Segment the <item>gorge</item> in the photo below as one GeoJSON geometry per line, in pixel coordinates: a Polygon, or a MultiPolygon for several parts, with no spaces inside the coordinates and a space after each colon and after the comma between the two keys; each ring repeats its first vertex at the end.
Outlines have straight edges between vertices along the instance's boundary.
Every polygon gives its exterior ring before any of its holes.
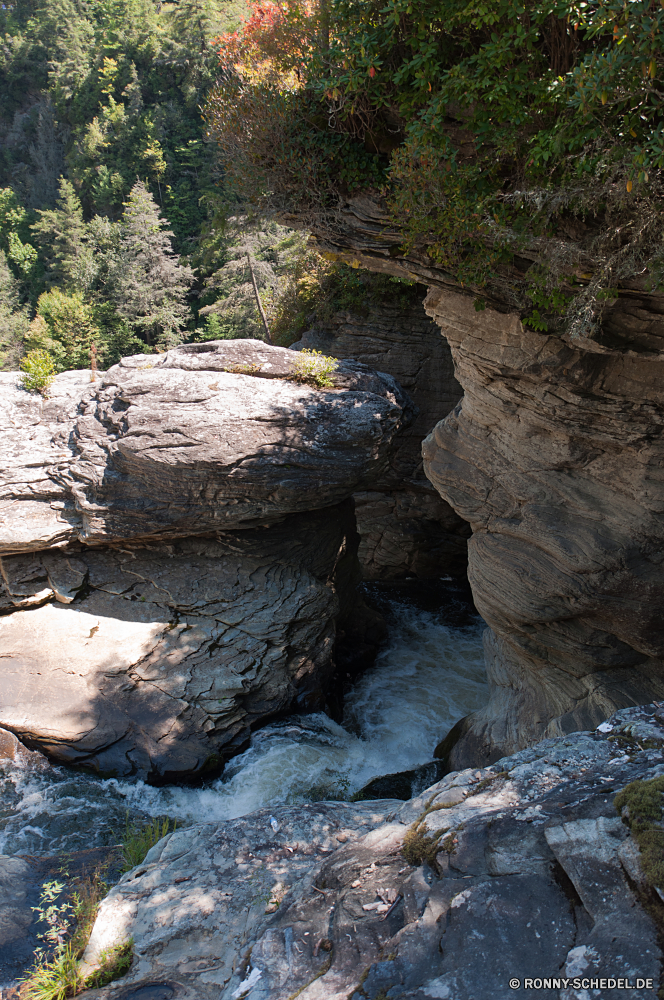
{"type": "MultiPolygon", "coordinates": [[[[447,332],[464,395],[425,440],[423,457],[430,478],[473,526],[468,552],[474,597],[488,624],[489,705],[483,688],[478,624],[463,616],[448,626],[397,595],[417,573],[430,589],[430,501],[415,509],[416,531],[394,532],[390,562],[364,544],[371,602],[386,611],[392,639],[375,666],[347,692],[343,728],[321,713],[347,634],[371,659],[385,632],[380,616],[358,600],[358,539],[349,496],[389,499],[404,486],[391,470],[400,462],[408,491],[425,496],[408,435],[414,405],[392,378],[342,360],[334,391],[294,383],[295,353],[248,342],[221,342],[131,359],[91,382],[89,371],[59,376],[43,404],[4,377],[12,440],[22,433],[31,444],[13,451],[24,463],[5,475],[4,607],[3,725],[34,749],[28,757],[19,746],[3,771],[14,798],[4,804],[3,843],[10,854],[70,852],[105,842],[124,816],[175,815],[183,824],[122,879],[102,905],[81,969],[95,969],[102,951],[132,938],[135,956],[129,976],[90,995],[108,998],[158,996],[288,998],[299,989],[309,998],[469,996],[476,963],[467,941],[504,932],[507,911],[513,928],[506,968],[481,983],[482,996],[505,996],[507,973],[536,978],[555,958],[550,996],[577,1000],[574,978],[608,966],[627,981],[658,980],[659,952],[648,917],[633,906],[647,888],[633,840],[615,815],[613,791],[634,780],[659,780],[663,739],[658,708],[612,710],[658,697],[658,671],[645,659],[616,663],[618,645],[595,627],[590,655],[577,658],[589,609],[561,598],[577,631],[563,631],[555,605],[544,626],[512,611],[524,592],[535,607],[545,602],[534,570],[523,571],[532,545],[551,550],[550,537],[565,538],[569,552],[582,519],[580,500],[598,494],[577,486],[574,515],[561,533],[552,502],[573,470],[568,446],[558,470],[543,446],[544,431],[561,447],[565,411],[544,361],[570,345],[526,332],[514,318],[434,286],[425,304],[447,332]],[[473,707],[440,750],[445,778],[424,769],[408,800],[337,801],[375,774],[423,764],[454,721],[473,707]],[[365,448],[322,478],[316,444],[323,437],[339,450],[365,448]],[[224,775],[198,788],[147,787],[140,778],[165,781],[214,771],[225,757],[224,775]],[[509,588],[490,580],[484,536],[499,549],[501,571],[514,567],[509,588]],[[524,415],[555,397],[557,417],[535,435],[524,415]],[[199,415],[220,404],[231,429],[222,442],[199,415]],[[59,763],[83,763],[100,777],[70,776],[52,769],[37,748],[59,763]],[[537,951],[526,945],[529,931],[553,923],[557,930],[537,951]],[[505,499],[515,477],[525,512],[519,521],[505,499]],[[503,466],[488,448],[526,442],[503,466]],[[435,938],[446,921],[443,961],[431,964],[435,938]],[[630,918],[595,897],[625,898],[630,918]],[[270,463],[286,481],[282,489],[271,489],[270,463]],[[244,502],[233,504],[237,468],[244,502]],[[200,490],[201,467],[215,499],[200,490]],[[133,489],[117,488],[130,468],[133,489]],[[431,697],[440,684],[448,706],[431,697]],[[269,720],[292,709],[309,714],[269,720]],[[305,510],[314,495],[328,504],[305,510]],[[597,666],[597,649],[614,655],[597,666]],[[232,405],[242,410],[234,433],[232,405]],[[562,876],[574,885],[560,894],[562,876]]],[[[438,573],[457,570],[463,530],[444,512],[447,537],[434,530],[438,573]]],[[[3,883],[10,899],[30,898],[33,874],[14,865],[3,883]]],[[[617,506],[590,506],[593,525],[615,524],[617,506]]],[[[588,466],[578,424],[573,424],[579,467],[588,466]]],[[[436,592],[443,613],[458,584],[436,592]]],[[[27,920],[15,902],[4,918],[27,920]]],[[[587,591],[603,596],[594,577],[587,591]]]]}
{"type": "Polygon", "coordinates": [[[522,992],[552,1000],[645,1000],[664,994],[664,484],[663,480],[664,240],[664,2],[461,0],[259,0],[237,20],[228,0],[94,4],[22,0],[0,11],[3,33],[0,188],[0,845],[0,1000],[297,1000],[505,1000],[522,992]]]}

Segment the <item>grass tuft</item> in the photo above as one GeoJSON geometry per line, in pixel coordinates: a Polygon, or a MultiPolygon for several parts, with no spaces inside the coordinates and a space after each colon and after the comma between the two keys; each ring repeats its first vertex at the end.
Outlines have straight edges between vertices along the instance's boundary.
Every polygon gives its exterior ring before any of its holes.
{"type": "Polygon", "coordinates": [[[661,827],[664,804],[664,776],[647,781],[639,780],[630,783],[615,797],[614,804],[619,813],[623,813],[639,848],[643,873],[648,884],[654,888],[664,889],[664,831],[661,827]]]}
{"type": "Polygon", "coordinates": [[[419,865],[426,862],[430,867],[437,869],[436,856],[439,850],[440,832],[433,835],[426,835],[426,827],[420,822],[412,825],[405,835],[401,850],[402,855],[410,864],[419,865]]]}
{"type": "Polygon", "coordinates": [[[127,872],[143,862],[148,852],[156,843],[170,832],[176,829],[177,821],[172,820],[168,817],[156,817],[142,825],[130,821],[127,813],[125,829],[121,842],[122,862],[123,860],[122,871],[127,872]]]}

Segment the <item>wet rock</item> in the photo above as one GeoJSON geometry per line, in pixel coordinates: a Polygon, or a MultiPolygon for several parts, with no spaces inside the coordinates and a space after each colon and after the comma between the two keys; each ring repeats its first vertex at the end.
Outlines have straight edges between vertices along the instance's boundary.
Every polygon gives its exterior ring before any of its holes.
{"type": "Polygon", "coordinates": [[[373,779],[360,789],[356,794],[355,798],[359,801],[384,798],[408,799],[418,794],[444,776],[448,769],[444,761],[434,760],[412,769],[382,776],[373,779]]]}
{"type": "Polygon", "coordinates": [[[141,536],[172,537],[279,522],[287,514],[332,506],[379,479],[389,464],[393,436],[412,419],[413,405],[394,379],[357,364],[341,364],[334,389],[322,390],[288,380],[294,369],[293,352],[248,341],[225,341],[178,347],[164,354],[128,357],[91,385],[88,373],[78,372],[58,376],[46,401],[19,388],[14,374],[0,381],[11,439],[0,481],[1,553],[40,549],[69,540],[104,542],[141,536]]]}
{"type": "Polygon", "coordinates": [[[645,1000],[657,986],[661,956],[655,925],[628,883],[621,860],[631,839],[612,805],[617,791],[634,780],[663,774],[664,727],[656,706],[619,711],[602,730],[549,739],[484,769],[453,772],[407,803],[318,804],[307,809],[283,807],[235,820],[174,833],[155,846],[144,865],[127,874],[102,904],[86,959],[93,963],[100,948],[134,936],[136,958],[123,989],[148,981],[173,979],[203,1000],[286,1000],[296,994],[307,1000],[465,998],[506,1000],[515,994],[509,980],[544,980],[537,994],[555,1000],[582,1000],[592,989],[590,977],[625,977],[632,988],[612,990],[619,999],[645,1000]],[[357,818],[370,804],[376,809],[363,832],[357,818]],[[647,748],[635,736],[645,728],[650,734],[647,748]],[[431,863],[418,863],[418,844],[431,863]],[[410,837],[407,861],[402,851],[407,833],[410,837]],[[637,987],[637,979],[652,980],[651,987],[637,987]],[[275,835],[270,818],[276,818],[281,831],[275,835]]]}
{"type": "MultiPolygon", "coordinates": [[[[363,608],[354,590],[358,574],[352,500],[334,508],[289,517],[277,526],[164,543],[125,545],[121,548],[70,546],[63,550],[4,557],[2,565],[6,601],[16,608],[0,622],[0,723],[34,748],[63,763],[82,764],[105,775],[138,775],[172,779],[221,767],[222,761],[238,751],[258,722],[294,706],[311,710],[323,706],[335,666],[333,655],[336,626],[360,637],[357,614],[363,608]]],[[[366,636],[365,650],[371,651],[371,636],[366,636]]]]}
{"type": "MultiPolygon", "coordinates": [[[[137,960],[122,987],[146,980],[172,979],[195,985],[200,997],[218,997],[220,988],[245,967],[247,944],[280,906],[291,889],[305,879],[305,893],[316,897],[316,892],[306,880],[312,867],[335,851],[344,836],[349,847],[393,813],[400,803],[387,801],[367,804],[325,803],[261,810],[250,817],[174,831],[152,849],[141,866],[124,876],[103,902],[83,960],[92,968],[102,950],[133,935],[137,960]]],[[[321,950],[320,940],[312,943],[321,950]]]]}
{"type": "Polygon", "coordinates": [[[357,523],[361,538],[359,556],[365,579],[435,578],[444,573],[464,575],[466,571],[468,526],[430,484],[422,472],[421,440],[457,403],[463,391],[455,378],[450,350],[437,325],[426,316],[416,288],[410,299],[397,298],[370,305],[365,315],[346,311],[338,312],[325,321],[324,329],[317,328],[305,332],[292,349],[313,348],[338,359],[353,359],[396,378],[417,405],[418,413],[410,426],[400,433],[391,454],[389,467],[372,489],[355,494],[357,523]]]}
{"type": "Polygon", "coordinates": [[[0,856],[0,987],[6,985],[29,963],[36,942],[29,936],[29,929],[33,919],[28,892],[32,881],[30,866],[23,858],[0,856]]]}
{"type": "MultiPolygon", "coordinates": [[[[604,347],[602,341],[583,342],[526,329],[515,314],[490,309],[477,313],[470,297],[433,288],[426,301],[427,311],[439,324],[451,346],[457,376],[464,389],[464,400],[424,441],[425,471],[440,493],[474,528],[469,545],[469,576],[477,608],[490,627],[485,646],[491,697],[488,707],[472,717],[451,755],[452,766],[486,762],[539,738],[593,727],[617,709],[664,697],[663,577],[660,556],[664,542],[662,516],[662,352],[655,350],[655,331],[662,340],[661,308],[654,296],[631,294],[639,318],[630,320],[634,345],[647,326],[651,333],[648,350],[604,347]]],[[[620,321],[623,299],[607,316],[614,325],[620,321]]]]}

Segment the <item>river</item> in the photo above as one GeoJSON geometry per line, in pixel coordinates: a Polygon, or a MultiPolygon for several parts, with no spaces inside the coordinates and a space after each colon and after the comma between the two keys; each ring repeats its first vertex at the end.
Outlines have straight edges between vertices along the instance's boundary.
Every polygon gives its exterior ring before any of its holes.
{"type": "Polygon", "coordinates": [[[83,772],[37,762],[25,763],[0,760],[0,853],[43,855],[117,843],[128,819],[168,815],[182,824],[238,817],[267,805],[349,797],[374,777],[409,769],[431,760],[434,747],[458,719],[487,702],[487,692],[481,642],[483,624],[469,603],[465,589],[451,579],[431,583],[366,584],[367,597],[384,613],[389,625],[389,640],[371,669],[362,675],[346,696],[343,720],[339,724],[323,713],[294,715],[267,725],[253,735],[249,748],[228,764],[221,777],[204,785],[153,787],[139,781],[100,779],[83,772]]]}

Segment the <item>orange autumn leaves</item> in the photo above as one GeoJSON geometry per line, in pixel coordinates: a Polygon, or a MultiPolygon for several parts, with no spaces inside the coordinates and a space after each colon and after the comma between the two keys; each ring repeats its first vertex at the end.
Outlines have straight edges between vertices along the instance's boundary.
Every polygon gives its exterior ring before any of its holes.
{"type": "Polygon", "coordinates": [[[248,4],[248,17],[237,31],[220,36],[215,40],[222,67],[232,69],[242,78],[253,83],[265,82],[297,90],[303,83],[303,68],[308,55],[318,43],[320,14],[318,5],[308,0],[258,0],[248,4]]]}

